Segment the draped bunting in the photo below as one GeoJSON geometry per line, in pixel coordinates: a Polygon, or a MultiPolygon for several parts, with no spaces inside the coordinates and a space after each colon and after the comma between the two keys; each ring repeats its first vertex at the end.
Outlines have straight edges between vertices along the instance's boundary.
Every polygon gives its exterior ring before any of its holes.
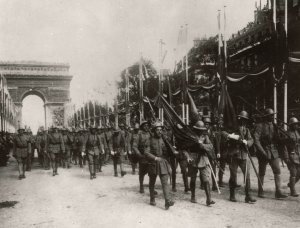
{"type": "Polygon", "coordinates": [[[227,79],[232,82],[237,82],[241,81],[246,78],[250,76],[258,76],[262,75],[267,72],[269,71],[269,67],[267,67],[262,70],[258,72],[252,73],[229,73],[229,76],[227,76],[227,79]]]}
{"type": "MultiPolygon", "coordinates": [[[[196,92],[200,90],[208,90],[213,89],[216,85],[217,84],[214,79],[214,81],[209,83],[208,83],[205,85],[188,85],[187,89],[189,90],[187,91],[194,93],[192,92],[196,92]]],[[[178,96],[180,93],[181,95],[182,89],[178,89],[171,95],[176,96],[178,96]]]]}
{"type": "Polygon", "coordinates": [[[289,61],[295,63],[300,63],[300,58],[289,57],[289,61]]]}

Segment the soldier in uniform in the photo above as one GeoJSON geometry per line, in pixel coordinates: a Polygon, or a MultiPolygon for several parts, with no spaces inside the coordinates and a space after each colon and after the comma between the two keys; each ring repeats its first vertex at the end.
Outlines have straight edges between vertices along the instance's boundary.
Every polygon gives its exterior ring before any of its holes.
{"type": "Polygon", "coordinates": [[[170,155],[170,152],[162,137],[163,126],[160,122],[156,122],[154,126],[154,132],[153,137],[150,138],[150,143],[147,145],[146,143],[145,155],[149,162],[148,170],[149,174],[149,183],[150,201],[150,205],[156,206],[155,197],[155,193],[154,189],[157,176],[161,177],[160,178],[162,187],[165,200],[165,209],[168,210],[170,206],[174,206],[174,202],[171,198],[170,193],[170,187],[168,183],[169,178],[171,173],[171,167],[168,160],[170,155]]]}
{"type": "Polygon", "coordinates": [[[133,143],[138,139],[140,126],[139,123],[136,123],[134,126],[134,128],[131,133],[130,142],[129,140],[130,147],[129,151],[128,149],[129,158],[132,168],[132,174],[135,175],[136,171],[137,165],[139,158],[135,153],[133,149],[133,143]]]}
{"type": "Polygon", "coordinates": [[[203,182],[204,188],[206,195],[206,205],[209,206],[216,203],[211,199],[210,186],[209,182],[211,175],[210,165],[208,155],[212,156],[210,155],[214,152],[213,146],[209,139],[207,132],[206,134],[207,129],[202,121],[198,121],[193,127],[194,130],[197,135],[198,142],[193,144],[189,149],[189,151],[186,155],[189,163],[188,172],[191,179],[190,183],[191,193],[191,203],[197,203],[195,193],[197,174],[199,170],[200,174],[200,177],[203,182]]]}
{"type": "Polygon", "coordinates": [[[25,134],[28,138],[29,143],[28,147],[29,145],[29,153],[27,157],[27,160],[26,171],[31,171],[33,159],[34,159],[35,140],[32,134],[32,132],[30,128],[26,128],[28,129],[25,129],[25,134]]]}
{"type": "Polygon", "coordinates": [[[84,131],[81,127],[81,129],[78,129],[76,134],[74,138],[74,143],[73,145],[75,149],[74,148],[75,152],[77,158],[78,156],[79,164],[79,165],[82,169],[83,165],[83,157],[82,152],[85,152],[83,148],[85,143],[85,138],[84,131]]]}
{"type": "Polygon", "coordinates": [[[113,161],[114,171],[114,176],[117,177],[118,175],[117,167],[118,163],[120,165],[121,175],[122,177],[127,174],[126,173],[123,168],[123,163],[125,152],[125,133],[116,126],[112,136],[112,149],[111,153],[113,161]]]}
{"type": "Polygon", "coordinates": [[[105,135],[105,137],[107,145],[107,150],[105,155],[104,164],[107,164],[110,158],[110,152],[113,150],[112,145],[112,129],[110,125],[108,124],[106,127],[104,135],[105,135]]]}
{"type": "MultiPolygon", "coordinates": [[[[259,164],[259,173],[260,179],[263,185],[267,163],[269,164],[273,171],[274,175],[276,192],[275,193],[275,198],[278,199],[286,198],[287,196],[282,193],[281,188],[281,177],[280,162],[279,153],[283,153],[284,148],[281,146],[284,145],[282,137],[280,135],[278,127],[274,123],[274,111],[269,108],[265,110],[265,114],[262,118],[263,122],[258,124],[257,125],[254,134],[254,141],[257,151],[257,156],[259,164]]],[[[264,193],[262,188],[260,184],[258,184],[258,197],[264,198],[264,193]]]]}
{"type": "Polygon", "coordinates": [[[23,133],[25,133],[25,129],[22,127],[20,127],[18,131],[18,134],[14,137],[13,142],[13,153],[18,163],[19,177],[20,180],[24,178],[25,178],[25,173],[27,161],[27,156],[29,155],[29,151],[30,147],[29,146],[30,142],[28,136],[23,133]]]}
{"type": "Polygon", "coordinates": [[[99,156],[100,154],[104,154],[104,146],[101,142],[101,140],[98,134],[97,133],[97,128],[95,127],[91,127],[90,130],[90,134],[88,134],[86,141],[86,142],[84,145],[82,153],[87,153],[88,162],[89,164],[90,178],[91,180],[95,178],[96,178],[96,171],[98,164],[99,160],[99,156]]]}
{"type": "Polygon", "coordinates": [[[53,170],[53,176],[58,175],[57,170],[58,169],[59,157],[60,152],[65,153],[65,148],[64,141],[62,136],[59,132],[57,127],[53,126],[50,131],[47,138],[47,151],[50,156],[52,168],[53,170]]]}
{"type": "Polygon", "coordinates": [[[140,130],[137,136],[134,138],[132,146],[133,152],[139,159],[139,177],[140,189],[140,193],[144,193],[144,178],[145,176],[148,172],[148,162],[145,156],[144,151],[145,153],[145,148],[149,145],[150,141],[149,141],[151,136],[149,130],[149,125],[147,121],[143,121],[140,126],[140,130]]]}
{"type": "Polygon", "coordinates": [[[104,128],[99,126],[98,129],[97,134],[100,140],[101,146],[102,144],[103,153],[100,153],[99,156],[98,163],[98,167],[96,168],[96,172],[102,172],[102,167],[105,161],[105,157],[108,150],[108,147],[104,131],[104,128]]]}
{"type": "Polygon", "coordinates": [[[298,129],[299,123],[298,119],[296,117],[292,117],[289,121],[289,128],[287,132],[288,136],[286,140],[286,146],[287,150],[285,154],[284,159],[285,161],[288,166],[290,173],[290,178],[288,186],[290,187],[290,195],[294,197],[298,197],[300,195],[296,192],[295,188],[295,184],[299,181],[300,177],[300,134],[298,129]]]}
{"type": "Polygon", "coordinates": [[[65,148],[65,152],[63,158],[63,167],[70,168],[70,159],[71,151],[70,153],[73,143],[73,141],[70,130],[66,129],[68,128],[63,128],[62,131],[62,136],[64,143],[65,148]]]}
{"type": "Polygon", "coordinates": [[[42,167],[44,167],[44,155],[45,139],[43,133],[44,130],[43,127],[39,127],[36,138],[35,143],[35,145],[37,149],[38,157],[39,162],[42,167]]]}
{"type": "Polygon", "coordinates": [[[228,158],[230,173],[229,188],[230,186],[230,201],[237,202],[235,195],[235,189],[237,185],[237,170],[239,166],[243,173],[246,182],[245,185],[245,203],[253,203],[257,201],[251,197],[250,192],[250,163],[248,159],[248,153],[246,147],[250,148],[254,142],[249,129],[247,127],[247,123],[249,120],[249,114],[245,111],[241,111],[238,117],[238,131],[230,134],[224,130],[223,133],[228,142],[228,158]]]}

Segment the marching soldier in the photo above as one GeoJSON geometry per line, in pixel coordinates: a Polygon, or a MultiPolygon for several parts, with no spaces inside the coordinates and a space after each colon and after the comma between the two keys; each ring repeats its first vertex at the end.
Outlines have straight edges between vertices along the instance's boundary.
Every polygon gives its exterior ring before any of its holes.
{"type": "Polygon", "coordinates": [[[171,168],[168,160],[170,152],[168,150],[167,146],[162,138],[162,134],[163,126],[161,123],[157,122],[154,126],[154,135],[150,139],[150,144],[146,145],[145,151],[145,155],[149,162],[149,166],[148,170],[149,174],[149,181],[150,201],[150,205],[156,206],[155,197],[155,193],[154,189],[157,176],[161,177],[160,178],[162,187],[165,200],[165,209],[168,210],[170,206],[174,206],[174,202],[170,196],[170,187],[168,183],[169,178],[171,173],[171,168]]]}
{"type": "MultiPolygon", "coordinates": [[[[275,112],[269,108],[265,110],[265,114],[262,118],[263,122],[258,124],[257,125],[254,134],[254,141],[257,151],[257,156],[259,164],[259,176],[262,183],[263,184],[267,164],[269,164],[273,171],[274,175],[276,192],[275,193],[275,199],[282,199],[287,197],[287,195],[284,195],[281,190],[281,177],[280,162],[279,153],[285,148],[282,148],[283,142],[282,138],[280,136],[279,130],[277,126],[273,122],[275,112]]],[[[262,188],[260,184],[258,184],[258,197],[264,198],[264,193],[262,188]]]]}
{"type": "Polygon", "coordinates": [[[104,135],[105,135],[106,142],[108,150],[107,150],[105,155],[104,164],[107,164],[110,158],[110,152],[113,150],[112,145],[112,129],[110,125],[108,124],[106,127],[104,135]]]}
{"type": "Polygon", "coordinates": [[[245,111],[241,111],[238,117],[238,131],[231,134],[223,130],[224,135],[227,140],[228,150],[228,157],[230,173],[229,185],[230,189],[230,201],[237,202],[235,195],[235,189],[237,185],[237,170],[239,166],[243,173],[246,182],[245,185],[245,203],[253,203],[257,201],[251,197],[250,192],[250,164],[248,160],[248,153],[246,147],[250,148],[254,142],[249,129],[247,127],[247,123],[249,120],[249,114],[245,111]]]}
{"type": "Polygon", "coordinates": [[[145,153],[145,148],[149,145],[150,141],[149,142],[150,138],[149,125],[147,121],[143,121],[140,126],[140,130],[138,134],[139,135],[135,137],[133,141],[133,146],[132,146],[134,154],[139,158],[139,177],[140,189],[140,193],[144,193],[144,178],[145,176],[148,172],[148,162],[145,156],[144,151],[145,153]]]}
{"type": "Polygon", "coordinates": [[[88,134],[86,142],[84,145],[82,153],[88,153],[86,154],[87,156],[89,165],[90,177],[91,180],[95,178],[96,178],[96,171],[98,164],[99,160],[99,156],[100,154],[104,154],[104,147],[98,134],[97,133],[97,128],[95,127],[91,127],[90,130],[90,134],[88,134]]]}
{"type": "Polygon", "coordinates": [[[298,119],[296,117],[292,117],[289,121],[289,129],[287,133],[288,137],[286,141],[287,153],[285,153],[285,161],[288,166],[290,173],[290,178],[288,186],[290,187],[290,195],[294,197],[298,197],[300,195],[296,192],[295,188],[295,184],[299,181],[300,177],[300,134],[298,129],[299,123],[298,119]]]}
{"type": "Polygon", "coordinates": [[[189,148],[189,152],[186,155],[189,163],[188,172],[191,179],[190,183],[191,193],[191,203],[197,203],[195,193],[197,174],[199,170],[200,174],[200,177],[203,182],[204,188],[206,195],[206,205],[209,206],[216,203],[211,199],[210,186],[209,182],[211,175],[210,165],[209,161],[208,156],[215,152],[213,152],[213,146],[209,139],[208,135],[206,133],[207,129],[202,121],[198,121],[193,127],[194,130],[198,137],[198,142],[193,145],[189,148]]]}
{"type": "Polygon", "coordinates": [[[43,131],[44,131],[43,127],[40,127],[38,130],[36,138],[35,143],[37,150],[39,162],[42,167],[45,167],[44,160],[45,141],[45,139],[43,131]]]}
{"type": "Polygon", "coordinates": [[[60,152],[65,153],[65,148],[64,141],[62,135],[58,132],[58,128],[54,126],[53,126],[50,131],[47,138],[47,151],[50,157],[53,171],[53,176],[58,175],[57,168],[58,170],[59,156],[60,152]]]}
{"type": "Polygon", "coordinates": [[[28,137],[29,143],[29,153],[27,157],[27,160],[26,171],[31,171],[33,159],[34,159],[34,150],[35,140],[32,134],[32,132],[30,128],[27,128],[25,131],[26,136],[28,137]]]}
{"type": "Polygon", "coordinates": [[[97,171],[102,172],[102,167],[105,162],[105,158],[106,154],[108,151],[108,147],[104,131],[103,132],[104,128],[99,126],[98,129],[97,134],[100,140],[101,146],[102,144],[103,153],[101,153],[99,154],[98,167],[96,169],[96,173],[97,171]]]}
{"type": "Polygon", "coordinates": [[[85,152],[83,147],[86,141],[85,140],[84,130],[82,129],[78,129],[74,139],[74,144],[73,144],[76,156],[78,158],[79,162],[80,169],[81,168],[83,167],[83,157],[82,152],[85,152]]]}
{"type": "Polygon", "coordinates": [[[113,161],[114,169],[114,176],[117,177],[118,175],[117,167],[118,163],[120,165],[121,175],[122,177],[127,174],[126,173],[123,168],[123,164],[125,149],[125,133],[116,126],[112,136],[112,149],[111,153],[113,161]]]}
{"type": "Polygon", "coordinates": [[[132,147],[134,139],[138,136],[139,129],[139,125],[137,122],[134,129],[133,129],[130,127],[128,127],[128,130],[126,132],[126,149],[127,155],[131,165],[132,169],[132,173],[133,175],[135,174],[136,164],[137,166],[137,161],[134,153],[133,152],[132,147]]]}
{"type": "Polygon", "coordinates": [[[67,128],[63,128],[62,131],[62,136],[64,143],[65,148],[65,152],[63,158],[63,167],[70,168],[70,161],[71,149],[73,144],[73,140],[70,134],[71,134],[69,130],[67,128]]]}
{"type": "Polygon", "coordinates": [[[13,144],[13,152],[14,156],[17,160],[18,164],[19,176],[19,180],[26,178],[25,175],[26,166],[27,162],[27,157],[29,154],[30,147],[29,146],[30,142],[28,137],[29,136],[25,135],[25,129],[22,127],[20,127],[18,131],[18,134],[14,137],[13,144]]]}

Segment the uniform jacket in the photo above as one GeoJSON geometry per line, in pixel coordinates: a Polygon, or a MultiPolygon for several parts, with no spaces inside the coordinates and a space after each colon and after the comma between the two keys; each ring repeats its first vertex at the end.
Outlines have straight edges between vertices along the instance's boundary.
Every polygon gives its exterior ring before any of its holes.
{"type": "Polygon", "coordinates": [[[247,150],[244,143],[242,143],[242,139],[248,140],[247,141],[247,147],[249,148],[253,145],[254,141],[251,135],[250,131],[247,127],[239,126],[238,129],[238,131],[234,132],[235,134],[240,136],[240,140],[239,141],[231,139],[228,138],[229,133],[225,131],[223,131],[223,133],[226,139],[227,145],[227,156],[230,158],[234,158],[244,160],[248,159],[247,158],[247,150]]]}
{"type": "Polygon", "coordinates": [[[98,156],[99,155],[104,153],[104,146],[101,142],[100,136],[96,134],[89,134],[87,137],[86,142],[83,147],[83,151],[87,151],[87,153],[98,156]]]}
{"type": "Polygon", "coordinates": [[[70,150],[73,144],[73,140],[70,134],[63,134],[62,136],[65,148],[65,150],[70,150]]]}
{"type": "Polygon", "coordinates": [[[112,139],[112,132],[109,130],[104,133],[107,144],[108,150],[111,151],[113,150],[112,139]]]}
{"type": "Polygon", "coordinates": [[[276,125],[272,123],[264,122],[257,125],[254,134],[254,143],[256,147],[257,151],[257,154],[258,158],[262,158],[270,160],[271,159],[275,159],[279,157],[279,153],[283,154],[284,150],[284,142],[283,138],[281,138],[278,130],[276,125]]]}
{"type": "Polygon", "coordinates": [[[125,135],[124,131],[117,131],[119,132],[114,132],[112,136],[112,147],[113,151],[117,153],[118,154],[123,154],[125,150],[125,143],[126,145],[125,139],[125,135]]]}
{"type": "Polygon", "coordinates": [[[286,133],[290,136],[286,139],[286,147],[287,149],[284,158],[286,159],[288,158],[291,162],[296,164],[300,164],[300,135],[299,131],[292,131],[290,130],[286,133]]]}
{"type": "Polygon", "coordinates": [[[24,134],[21,135],[17,134],[14,139],[13,142],[13,152],[14,156],[19,157],[26,157],[28,154],[30,149],[31,149],[29,145],[30,142],[28,136],[24,134]]]}
{"type": "Polygon", "coordinates": [[[39,133],[36,137],[36,142],[35,140],[36,147],[39,152],[43,152],[45,148],[46,144],[47,137],[46,136],[44,133],[42,134],[39,133]]]}
{"type": "Polygon", "coordinates": [[[73,144],[76,150],[80,151],[81,152],[85,152],[85,147],[86,139],[85,135],[81,134],[76,134],[74,138],[74,144],[73,144]]]}
{"type": "Polygon", "coordinates": [[[149,175],[161,175],[170,174],[171,172],[171,168],[169,162],[170,155],[170,151],[168,150],[166,145],[164,141],[161,137],[159,138],[155,137],[151,137],[149,141],[151,142],[146,146],[144,153],[149,162],[149,169],[148,171],[149,175]],[[161,158],[161,161],[156,161],[155,158],[157,157],[161,158]]]}
{"type": "Polygon", "coordinates": [[[201,168],[205,167],[209,164],[208,155],[206,154],[209,154],[213,153],[214,148],[208,136],[209,135],[200,135],[202,136],[198,136],[198,139],[203,143],[196,143],[191,146],[188,151],[186,155],[188,159],[191,159],[192,161],[190,165],[193,167],[201,168]]]}
{"type": "Polygon", "coordinates": [[[52,132],[48,134],[47,139],[47,152],[54,153],[58,153],[63,152],[64,154],[65,150],[65,147],[63,138],[61,134],[61,133],[52,132]]]}
{"type": "Polygon", "coordinates": [[[133,153],[139,157],[141,163],[147,163],[147,160],[144,154],[147,147],[149,147],[150,141],[150,133],[148,132],[143,131],[139,131],[138,135],[133,139],[132,147],[133,153]]]}

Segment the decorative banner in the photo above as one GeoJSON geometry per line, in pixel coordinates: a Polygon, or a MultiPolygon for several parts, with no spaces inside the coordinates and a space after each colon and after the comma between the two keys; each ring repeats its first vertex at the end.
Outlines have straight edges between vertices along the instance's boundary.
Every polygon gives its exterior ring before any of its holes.
{"type": "Polygon", "coordinates": [[[250,73],[246,74],[240,73],[234,73],[228,74],[231,76],[227,76],[227,79],[232,82],[237,82],[241,81],[249,76],[259,76],[269,71],[269,67],[267,67],[261,71],[257,73],[250,73]]]}

